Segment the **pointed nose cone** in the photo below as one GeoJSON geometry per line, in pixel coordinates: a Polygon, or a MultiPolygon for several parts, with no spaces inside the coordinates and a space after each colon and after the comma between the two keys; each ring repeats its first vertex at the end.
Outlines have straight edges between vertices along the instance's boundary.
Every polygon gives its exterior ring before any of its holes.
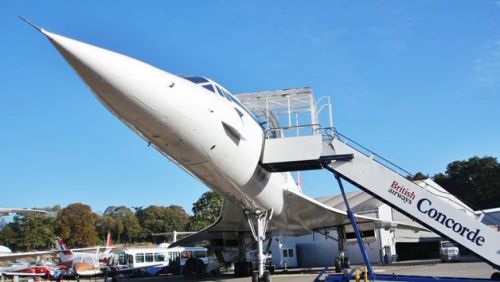
{"type": "Polygon", "coordinates": [[[100,101],[110,110],[120,118],[129,121],[140,119],[148,112],[150,113],[152,109],[148,100],[154,90],[150,88],[160,85],[165,86],[173,76],[152,66],[129,57],[104,49],[59,35],[41,29],[40,31],[47,36],[50,41],[77,73],[91,89],[100,101]]]}

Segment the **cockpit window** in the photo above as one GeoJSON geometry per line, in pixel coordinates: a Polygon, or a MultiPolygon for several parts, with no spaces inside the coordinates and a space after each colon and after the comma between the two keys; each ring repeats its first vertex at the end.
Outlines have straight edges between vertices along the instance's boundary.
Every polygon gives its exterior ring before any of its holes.
{"type": "Polygon", "coordinates": [[[182,77],[192,82],[197,84],[201,83],[205,83],[209,82],[208,80],[202,77],[194,76],[190,77],[182,77]]]}
{"type": "Polygon", "coordinates": [[[215,93],[214,86],[213,88],[212,84],[205,84],[207,85],[203,85],[203,87],[209,90],[210,90],[210,91],[215,93]]]}
{"type": "Polygon", "coordinates": [[[220,88],[216,85],[215,88],[216,86],[217,92],[218,92],[220,96],[225,97],[225,95],[222,89],[220,88]]]}

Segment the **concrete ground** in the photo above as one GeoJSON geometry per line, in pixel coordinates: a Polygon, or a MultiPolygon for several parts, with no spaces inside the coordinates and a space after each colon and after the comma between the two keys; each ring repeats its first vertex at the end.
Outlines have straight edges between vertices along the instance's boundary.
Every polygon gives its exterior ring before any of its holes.
{"type": "MultiPolygon", "coordinates": [[[[485,263],[479,262],[441,263],[436,260],[429,260],[427,261],[418,261],[399,263],[387,265],[374,266],[375,273],[384,274],[410,275],[433,276],[461,277],[468,278],[490,278],[491,274],[496,271],[492,267],[485,263]]],[[[239,282],[251,282],[251,277],[237,278],[230,274],[225,275],[209,276],[193,279],[186,279],[181,276],[171,276],[173,275],[144,278],[130,278],[119,280],[122,282],[202,282],[216,281],[239,282]]],[[[272,282],[312,282],[323,268],[308,268],[306,269],[290,269],[287,271],[277,270],[272,277],[272,282]]],[[[104,282],[102,278],[93,278],[91,279],[80,279],[81,282],[104,282]]],[[[352,266],[351,270],[355,269],[359,266],[352,266]]],[[[12,281],[12,279],[6,279],[6,281],[12,281]]],[[[23,281],[28,281],[25,279],[19,279],[23,281]]]]}
{"type": "MultiPolygon", "coordinates": [[[[431,276],[465,277],[470,278],[489,278],[495,270],[490,266],[485,263],[479,262],[449,263],[444,264],[437,261],[417,261],[412,263],[398,264],[379,266],[374,267],[375,273],[384,274],[414,275],[431,276]]],[[[247,282],[251,280],[249,277],[241,278],[236,278],[232,275],[220,275],[216,276],[210,276],[194,279],[186,279],[180,276],[166,276],[151,278],[143,278],[125,279],[121,282],[175,282],[198,281],[208,282],[209,281],[247,282]]],[[[286,272],[277,270],[272,277],[272,282],[300,282],[313,281],[322,268],[315,268],[313,269],[291,269],[286,272]]]]}

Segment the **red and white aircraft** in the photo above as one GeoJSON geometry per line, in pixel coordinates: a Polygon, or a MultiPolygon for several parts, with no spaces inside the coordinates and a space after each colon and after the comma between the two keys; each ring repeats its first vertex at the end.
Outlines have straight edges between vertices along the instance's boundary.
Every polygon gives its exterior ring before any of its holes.
{"type": "Polygon", "coordinates": [[[111,233],[108,233],[104,248],[96,247],[73,249],[68,248],[61,238],[56,238],[56,245],[60,263],[72,269],[77,276],[92,276],[102,274],[101,268],[107,264],[107,262],[112,254],[110,253],[112,249],[112,242],[111,233]],[[96,250],[94,252],[86,252],[86,251],[96,250]]]}

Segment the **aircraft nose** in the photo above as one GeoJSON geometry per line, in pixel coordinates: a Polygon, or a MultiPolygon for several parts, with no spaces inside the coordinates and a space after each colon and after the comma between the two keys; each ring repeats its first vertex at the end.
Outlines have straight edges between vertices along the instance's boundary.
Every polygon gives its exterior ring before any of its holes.
{"type": "Polygon", "coordinates": [[[139,120],[154,111],[154,98],[159,90],[168,91],[168,86],[175,82],[176,77],[152,66],[121,54],[117,53],[46,31],[41,30],[64,58],[91,89],[100,101],[117,116],[128,121],[139,120]]]}
{"type": "Polygon", "coordinates": [[[184,163],[201,163],[209,159],[204,148],[198,141],[204,139],[204,131],[200,126],[199,117],[191,114],[201,111],[190,111],[198,94],[196,91],[189,91],[196,87],[183,79],[145,63],[127,56],[40,29],[77,73],[91,89],[99,100],[116,116],[144,138],[177,160],[184,163]]]}

